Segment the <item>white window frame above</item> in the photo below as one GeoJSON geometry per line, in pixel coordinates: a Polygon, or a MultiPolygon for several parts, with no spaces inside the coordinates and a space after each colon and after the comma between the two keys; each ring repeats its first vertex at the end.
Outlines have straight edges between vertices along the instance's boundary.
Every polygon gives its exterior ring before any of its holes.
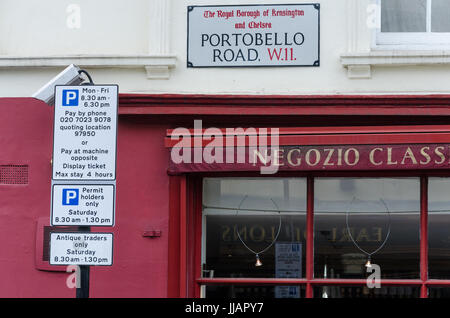
{"type": "Polygon", "coordinates": [[[379,9],[377,11],[377,28],[375,28],[373,38],[372,49],[377,50],[381,49],[384,50],[388,49],[405,50],[450,50],[450,32],[431,32],[431,10],[432,0],[427,0],[427,3],[426,32],[381,32],[381,0],[376,0],[379,9]]]}

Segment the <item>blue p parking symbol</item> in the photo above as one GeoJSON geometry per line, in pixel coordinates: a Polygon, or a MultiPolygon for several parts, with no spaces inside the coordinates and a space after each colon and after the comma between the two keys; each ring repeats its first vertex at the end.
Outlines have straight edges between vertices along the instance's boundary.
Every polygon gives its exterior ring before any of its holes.
{"type": "Polygon", "coordinates": [[[62,93],[62,106],[78,106],[79,100],[78,102],[79,92],[78,90],[63,90],[62,93]]]}
{"type": "Polygon", "coordinates": [[[62,204],[65,205],[78,205],[79,203],[79,189],[63,189],[62,194],[62,204]]]}

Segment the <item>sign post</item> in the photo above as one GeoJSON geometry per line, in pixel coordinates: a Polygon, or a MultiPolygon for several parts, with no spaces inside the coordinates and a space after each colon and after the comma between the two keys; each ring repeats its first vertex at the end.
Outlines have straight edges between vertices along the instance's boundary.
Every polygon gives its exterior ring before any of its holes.
{"type": "Polygon", "coordinates": [[[117,85],[92,85],[78,86],[55,86],[54,129],[52,171],[51,226],[78,226],[78,233],[64,233],[52,232],[50,238],[50,265],[78,265],[79,271],[76,298],[89,298],[90,266],[113,266],[113,233],[91,233],[91,226],[112,227],[115,221],[115,201],[118,89],[117,85]]]}
{"type": "MultiPolygon", "coordinates": [[[[76,298],[89,298],[90,282],[90,266],[84,265],[79,265],[80,276],[79,274],[80,281],[79,288],[77,285],[76,292],[76,298]]],[[[81,232],[90,232],[91,228],[88,226],[85,227],[81,226],[77,229],[81,232]]]]}

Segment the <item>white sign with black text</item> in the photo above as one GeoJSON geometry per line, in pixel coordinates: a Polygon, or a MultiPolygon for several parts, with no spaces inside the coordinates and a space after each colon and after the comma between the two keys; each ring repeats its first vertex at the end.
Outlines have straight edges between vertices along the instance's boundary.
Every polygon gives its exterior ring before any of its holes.
{"type": "Polygon", "coordinates": [[[58,233],[54,232],[50,234],[50,259],[49,261],[51,265],[80,265],[103,266],[111,266],[113,263],[113,233],[58,233]]]}
{"type": "Polygon", "coordinates": [[[52,209],[51,222],[52,226],[114,226],[115,194],[115,186],[111,184],[99,185],[79,185],[69,184],[71,185],[54,184],[52,188],[52,209]]]}
{"type": "Polygon", "coordinates": [[[311,4],[244,5],[189,6],[188,11],[188,43],[187,66],[192,67],[282,66],[320,66],[320,4],[314,3],[311,4]]]}
{"type": "Polygon", "coordinates": [[[92,180],[111,181],[116,179],[116,151],[117,129],[118,85],[88,85],[84,86],[56,86],[55,91],[53,162],[53,180],[92,180]]]}

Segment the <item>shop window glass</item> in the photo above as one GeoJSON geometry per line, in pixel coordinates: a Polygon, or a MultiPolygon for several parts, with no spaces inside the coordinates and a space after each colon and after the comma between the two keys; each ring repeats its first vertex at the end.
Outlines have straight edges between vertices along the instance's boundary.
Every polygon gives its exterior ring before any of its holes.
{"type": "Polygon", "coordinates": [[[252,286],[240,285],[230,285],[228,286],[206,286],[205,291],[209,298],[256,298],[305,298],[305,286],[272,286],[256,285],[252,286]]]}
{"type": "MultiPolygon", "coordinates": [[[[306,180],[299,178],[257,178],[253,179],[239,178],[205,178],[203,186],[203,221],[202,276],[210,278],[224,277],[239,278],[303,278],[305,273],[306,203],[306,180]],[[255,266],[258,251],[262,266],[255,266]]],[[[205,291],[215,295],[237,295],[242,291],[237,287],[215,287],[209,286],[205,291]]],[[[280,295],[286,292],[283,288],[264,287],[263,295],[280,295]]]]}
{"type": "Polygon", "coordinates": [[[450,178],[430,178],[428,188],[428,241],[429,251],[428,249],[429,263],[428,272],[429,278],[442,279],[450,279],[450,190],[450,178]]]}
{"type": "Polygon", "coordinates": [[[380,266],[381,273],[381,279],[389,278],[394,279],[418,279],[420,270],[420,182],[418,178],[316,178],[315,187],[314,219],[315,223],[314,242],[314,272],[315,278],[365,278],[373,273],[364,266],[370,254],[379,249],[371,256],[371,262],[380,266]]]}
{"type": "Polygon", "coordinates": [[[369,288],[366,286],[318,286],[314,288],[314,298],[419,298],[420,294],[420,287],[416,286],[383,286],[380,288],[369,288]]]}
{"type": "Polygon", "coordinates": [[[450,298],[450,288],[446,287],[429,287],[428,290],[428,297],[431,298],[450,298]]]}

